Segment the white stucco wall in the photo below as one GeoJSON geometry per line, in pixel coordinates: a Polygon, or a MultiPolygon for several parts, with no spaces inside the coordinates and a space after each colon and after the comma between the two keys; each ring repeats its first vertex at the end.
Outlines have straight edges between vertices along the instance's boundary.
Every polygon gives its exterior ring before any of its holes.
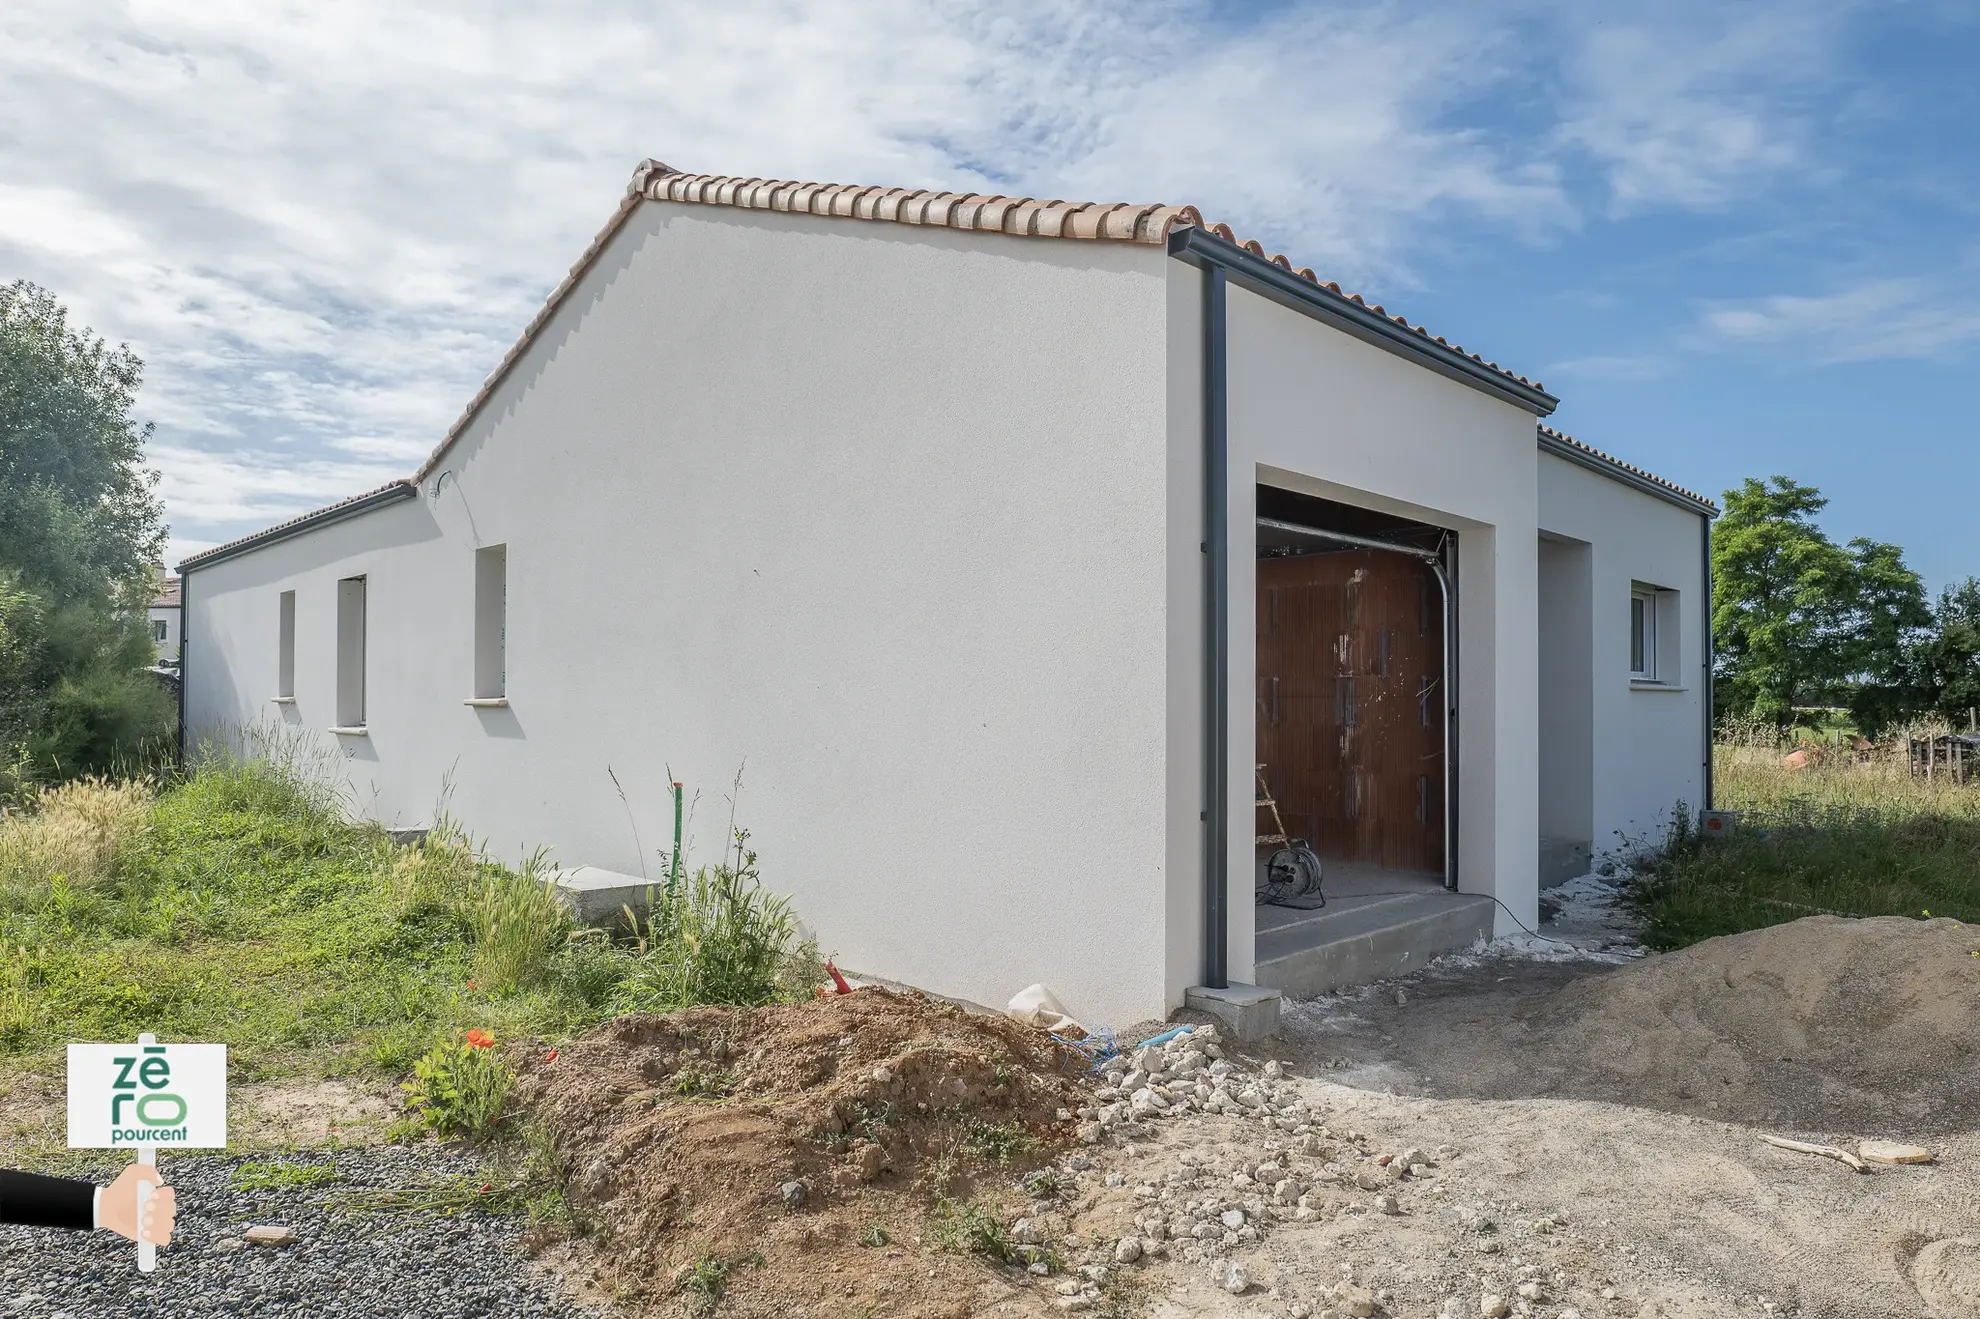
{"type": "Polygon", "coordinates": [[[1165,646],[1171,584],[1165,253],[1150,246],[1032,239],[649,202],[631,218],[416,499],[192,574],[190,722],[247,721],[273,710],[277,593],[298,590],[296,727],[329,736],[334,580],[369,573],[369,737],[341,739],[358,804],[381,820],[425,822],[446,780],[453,810],[500,855],[548,844],[560,860],[638,873],[670,839],[669,770],[694,792],[693,856],[720,851],[740,770],[734,820],[750,829],[768,886],[783,891],[841,964],[995,1005],[1034,979],[1047,979],[1086,1020],[1124,1025],[1167,1007],[1165,870],[1172,862],[1162,765],[1174,702],[1165,646]],[[508,709],[471,709],[473,550],[508,545],[508,709]]]}
{"type": "Polygon", "coordinates": [[[1703,669],[1705,567],[1700,515],[1543,451],[1539,456],[1540,529],[1588,545],[1593,755],[1593,846],[1598,857],[1660,840],[1679,801],[1695,812],[1704,802],[1705,731],[1703,669]],[[1632,582],[1677,592],[1671,619],[1659,620],[1660,633],[1674,620],[1677,628],[1672,680],[1652,687],[1630,681],[1630,600],[1632,582]]]}
{"type": "MultiPolygon", "coordinates": [[[[1255,758],[1255,486],[1264,483],[1449,527],[1459,532],[1459,884],[1464,891],[1493,894],[1530,925],[1537,913],[1537,792],[1534,415],[1233,285],[1227,311],[1231,488],[1231,820],[1250,822],[1255,758]]],[[[1254,962],[1253,839],[1248,827],[1231,832],[1229,959],[1233,979],[1249,980],[1254,962]]],[[[1201,272],[1178,264],[1170,274],[1181,298],[1199,295],[1201,272]]],[[[1201,350],[1172,340],[1172,354],[1201,350]]],[[[1501,909],[1501,933],[1515,928],[1501,909]]]]}

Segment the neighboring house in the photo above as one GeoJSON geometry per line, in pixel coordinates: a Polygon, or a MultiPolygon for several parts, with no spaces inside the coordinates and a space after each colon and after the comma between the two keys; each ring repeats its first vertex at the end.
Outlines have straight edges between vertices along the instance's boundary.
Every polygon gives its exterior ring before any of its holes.
{"type": "Polygon", "coordinates": [[[652,848],[668,838],[670,774],[700,796],[693,826],[702,858],[718,853],[733,809],[766,873],[844,965],[988,1004],[1044,980],[1084,1019],[1121,1025],[1171,1012],[1191,986],[1257,981],[1302,991],[1385,971],[1427,952],[1536,922],[1538,888],[1625,840],[1656,840],[1676,807],[1708,804],[1706,539],[1711,503],[1536,424],[1557,402],[1541,387],[1230,237],[1186,206],[1111,206],[686,175],[648,161],[618,211],[417,474],[187,560],[187,723],[191,732],[269,718],[340,743],[363,809],[391,825],[426,822],[446,783],[450,810],[501,854],[548,844],[564,864],[657,874],[652,848]],[[1258,763],[1287,828],[1327,859],[1327,910],[1255,906],[1258,763]]]}
{"type": "Polygon", "coordinates": [[[156,572],[155,592],[148,608],[148,624],[156,652],[156,663],[162,667],[176,668],[180,662],[181,619],[181,579],[168,574],[160,567],[156,572]]]}

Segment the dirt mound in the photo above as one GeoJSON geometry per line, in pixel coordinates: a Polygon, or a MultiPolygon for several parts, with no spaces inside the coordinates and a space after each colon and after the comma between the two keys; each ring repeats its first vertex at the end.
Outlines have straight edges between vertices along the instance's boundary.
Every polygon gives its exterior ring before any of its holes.
{"type": "Polygon", "coordinates": [[[1699,944],[1570,985],[1547,999],[1526,1022],[1557,1061],[1569,1059],[1586,1074],[1605,1076],[1636,1104],[1837,1133],[1936,1132],[1969,1128],[1980,1115],[1980,1052],[1974,1027],[1980,1017],[1980,929],[1954,921],[1819,916],[1699,944]]]}
{"type": "Polygon", "coordinates": [[[625,1017],[525,1067],[518,1088],[570,1161],[569,1198],[581,1221],[588,1221],[609,1275],[602,1284],[634,1308],[669,1310],[693,1301],[697,1284],[683,1273],[700,1264],[704,1280],[729,1260],[723,1315],[838,1313],[941,1315],[966,1313],[1012,1288],[978,1259],[935,1251],[929,1229],[938,1191],[957,1204],[979,1195],[1010,1196],[1017,1176],[1070,1139],[1074,1125],[1058,1115],[1087,1101],[1075,1081],[1083,1065],[1035,1029],[919,997],[870,988],[801,1004],[625,1017]]]}

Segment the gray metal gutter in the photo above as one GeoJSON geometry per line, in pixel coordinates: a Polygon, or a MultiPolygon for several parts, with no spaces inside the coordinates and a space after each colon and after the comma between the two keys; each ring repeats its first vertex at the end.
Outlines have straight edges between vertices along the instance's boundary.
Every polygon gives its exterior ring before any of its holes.
{"type": "Polygon", "coordinates": [[[211,566],[281,541],[343,521],[383,506],[414,498],[417,493],[416,483],[402,480],[330,506],[305,514],[290,521],[190,557],[179,562],[178,569],[182,582],[182,601],[185,589],[183,582],[190,571],[211,566]]]}
{"type": "Polygon", "coordinates": [[[1558,399],[1541,389],[1526,384],[1412,328],[1405,327],[1365,305],[1315,283],[1267,259],[1194,225],[1172,230],[1167,249],[1171,256],[1205,268],[1220,268],[1239,285],[1326,324],[1540,416],[1550,415],[1558,405],[1558,399]]]}
{"type": "Polygon", "coordinates": [[[1536,432],[1539,450],[1555,456],[1709,519],[1718,516],[1718,509],[1709,502],[1674,489],[1639,473],[1624,465],[1540,428],[1536,432]]]}

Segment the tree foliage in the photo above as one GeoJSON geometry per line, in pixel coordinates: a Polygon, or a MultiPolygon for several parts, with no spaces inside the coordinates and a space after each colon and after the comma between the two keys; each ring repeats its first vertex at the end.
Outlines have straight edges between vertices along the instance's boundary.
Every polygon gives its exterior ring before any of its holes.
{"type": "Polygon", "coordinates": [[[141,466],[149,430],[131,417],[143,364],[127,347],[110,348],[100,336],[70,327],[66,311],[48,292],[22,280],[0,289],[0,747],[10,765],[28,765],[41,776],[90,772],[155,753],[171,736],[172,702],[154,678],[140,672],[152,659],[144,612],[165,534],[154,489],[156,477],[141,466]]]}
{"type": "Polygon", "coordinates": [[[1921,579],[1905,564],[1899,547],[1861,537],[1839,546],[1814,521],[1827,502],[1817,489],[1777,475],[1766,482],[1752,477],[1725,495],[1725,512],[1712,532],[1715,701],[1721,713],[1733,712],[1789,724],[1797,707],[1848,704],[1862,726],[1879,727],[1906,716],[1917,702],[1912,658],[1917,639],[1933,622],[1921,579]]]}

